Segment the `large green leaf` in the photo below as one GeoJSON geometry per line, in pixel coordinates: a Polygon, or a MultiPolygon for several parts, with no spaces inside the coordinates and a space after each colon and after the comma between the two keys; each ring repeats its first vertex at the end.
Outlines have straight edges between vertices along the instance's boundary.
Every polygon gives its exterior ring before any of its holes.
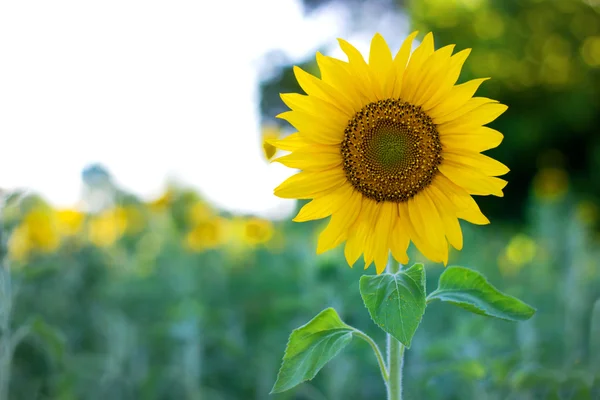
{"type": "Polygon", "coordinates": [[[276,393],[286,391],[303,382],[314,378],[321,368],[342,350],[351,340],[354,329],[343,322],[332,307],[324,310],[313,319],[305,325],[294,330],[290,336],[276,382],[271,393],[276,393]]]}
{"type": "Polygon", "coordinates": [[[447,268],[440,277],[437,289],[428,296],[428,301],[439,300],[450,303],[477,314],[512,321],[520,321],[530,319],[535,313],[535,309],[518,299],[501,292],[488,282],[486,278],[478,272],[464,267],[454,266],[447,268]]]}
{"type": "Polygon", "coordinates": [[[423,264],[415,264],[411,267],[395,274],[387,273],[375,276],[362,276],[360,280],[360,291],[364,302],[374,322],[382,329],[391,335],[407,347],[411,346],[411,341],[420,323],[426,307],[425,284],[425,272],[423,264]]]}

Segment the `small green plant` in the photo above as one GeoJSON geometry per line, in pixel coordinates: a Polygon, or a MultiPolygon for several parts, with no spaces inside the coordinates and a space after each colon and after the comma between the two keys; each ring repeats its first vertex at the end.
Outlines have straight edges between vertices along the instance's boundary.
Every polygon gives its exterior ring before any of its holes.
{"type": "Polygon", "coordinates": [[[400,269],[398,264],[391,261],[387,272],[379,275],[364,275],[360,280],[360,295],[374,323],[388,335],[387,363],[374,340],[361,331],[344,323],[333,308],[327,308],[306,324],[293,331],[289,339],[281,367],[272,393],[283,392],[307,380],[314,378],[321,368],[351,342],[354,337],[366,341],[371,346],[378,361],[383,379],[388,389],[388,399],[393,400],[402,399],[402,372],[404,351],[409,348],[429,302],[440,301],[451,304],[480,315],[511,321],[522,321],[531,318],[535,314],[535,309],[516,298],[501,292],[488,282],[484,276],[474,270],[458,266],[448,267],[440,277],[437,289],[427,296],[425,287],[426,275],[423,264],[415,264],[409,268],[400,269]]]}

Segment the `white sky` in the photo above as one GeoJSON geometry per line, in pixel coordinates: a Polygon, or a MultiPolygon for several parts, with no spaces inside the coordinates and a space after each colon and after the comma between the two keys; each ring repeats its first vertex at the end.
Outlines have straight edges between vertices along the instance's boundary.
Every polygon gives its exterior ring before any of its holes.
{"type": "MultiPolygon", "coordinates": [[[[0,188],[30,188],[58,206],[73,206],[80,198],[82,169],[91,163],[103,164],[122,187],[145,198],[157,197],[170,177],[197,188],[208,199],[226,210],[276,217],[291,210],[293,203],[273,196],[273,188],[294,172],[278,164],[268,164],[263,160],[259,140],[258,63],[262,55],[272,49],[284,49],[292,59],[301,60],[321,46],[344,34],[346,15],[338,9],[327,9],[305,20],[298,0],[228,1],[198,1],[106,0],[101,1],[27,0],[0,2],[0,188]]],[[[407,31],[394,25],[382,30],[393,29],[396,47],[407,31]]],[[[359,48],[364,51],[369,43],[359,38],[359,48]]]]}

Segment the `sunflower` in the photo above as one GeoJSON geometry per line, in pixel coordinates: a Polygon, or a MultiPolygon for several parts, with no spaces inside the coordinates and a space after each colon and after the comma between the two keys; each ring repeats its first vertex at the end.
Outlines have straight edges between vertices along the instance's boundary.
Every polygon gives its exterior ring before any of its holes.
{"type": "Polygon", "coordinates": [[[97,215],[92,216],[89,220],[87,233],[89,241],[96,246],[104,248],[114,245],[126,232],[128,228],[128,222],[127,213],[121,206],[113,209],[108,209],[97,215]]]}
{"type": "Polygon", "coordinates": [[[316,53],[316,59],[321,75],[320,79],[294,66],[294,74],[306,95],[294,93],[282,94],[281,98],[291,110],[278,115],[298,131],[274,143],[277,147],[291,153],[275,160],[286,166],[302,170],[275,188],[275,194],[281,198],[312,199],[299,212],[294,221],[305,221],[332,217],[319,238],[316,253],[325,252],[345,242],[345,257],[351,267],[363,253],[366,270],[374,261],[378,274],[385,269],[389,252],[402,264],[408,263],[407,249],[411,240],[426,258],[447,264],[449,244],[460,251],[464,242],[458,218],[476,224],[488,224],[489,220],[483,215],[471,195],[488,195],[503,196],[502,190],[508,182],[496,177],[509,172],[508,167],[480,152],[499,146],[503,138],[501,133],[484,125],[496,119],[508,108],[492,99],[472,96],[487,77],[455,85],[470,48],[453,54],[454,44],[435,50],[433,35],[429,32],[411,55],[412,43],[416,36],[415,31],[404,41],[395,58],[380,33],[372,38],[368,63],[356,48],[344,40],[339,40],[341,48],[348,58],[347,62],[316,53]]]}
{"type": "Polygon", "coordinates": [[[76,210],[70,209],[65,209],[56,211],[57,224],[57,228],[61,235],[62,236],[74,236],[78,234],[81,230],[85,217],[83,213],[76,210]]]}
{"type": "Polygon", "coordinates": [[[185,243],[188,249],[198,252],[219,247],[227,241],[229,222],[227,219],[216,216],[197,222],[191,231],[189,231],[185,238],[185,243]]]}
{"type": "Polygon", "coordinates": [[[242,239],[248,246],[255,246],[268,243],[273,238],[274,232],[273,224],[269,220],[254,217],[243,220],[242,239]]]}

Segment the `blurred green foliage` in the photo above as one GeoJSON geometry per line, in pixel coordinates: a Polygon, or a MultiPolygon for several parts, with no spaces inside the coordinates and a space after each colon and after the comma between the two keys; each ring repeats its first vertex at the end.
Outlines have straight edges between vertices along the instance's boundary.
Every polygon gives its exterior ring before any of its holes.
{"type": "MultiPolygon", "coordinates": [[[[35,197],[29,197],[4,209],[5,229],[13,233],[8,243],[14,295],[11,323],[15,349],[12,359],[11,398],[85,399],[265,399],[274,382],[289,333],[328,306],[336,308],[345,322],[363,330],[383,344],[384,336],[372,322],[357,290],[362,267],[346,268],[341,248],[318,257],[313,252],[322,223],[271,222],[251,217],[220,215],[193,192],[174,188],[156,201],[115,207],[95,213],[53,209],[35,197]]],[[[464,225],[465,251],[451,253],[450,263],[480,269],[498,288],[539,308],[533,320],[516,324],[476,316],[442,303],[431,303],[406,358],[405,398],[466,399],[595,399],[600,389],[600,305],[600,238],[592,228],[600,212],[596,204],[580,200],[567,190],[557,191],[532,188],[525,226],[496,220],[486,227],[464,225]]],[[[273,399],[373,399],[385,396],[375,358],[367,344],[356,340],[310,381],[273,399]]],[[[434,289],[443,267],[426,262],[428,291],[434,289]]],[[[426,261],[411,248],[412,262],[426,261]]]]}

